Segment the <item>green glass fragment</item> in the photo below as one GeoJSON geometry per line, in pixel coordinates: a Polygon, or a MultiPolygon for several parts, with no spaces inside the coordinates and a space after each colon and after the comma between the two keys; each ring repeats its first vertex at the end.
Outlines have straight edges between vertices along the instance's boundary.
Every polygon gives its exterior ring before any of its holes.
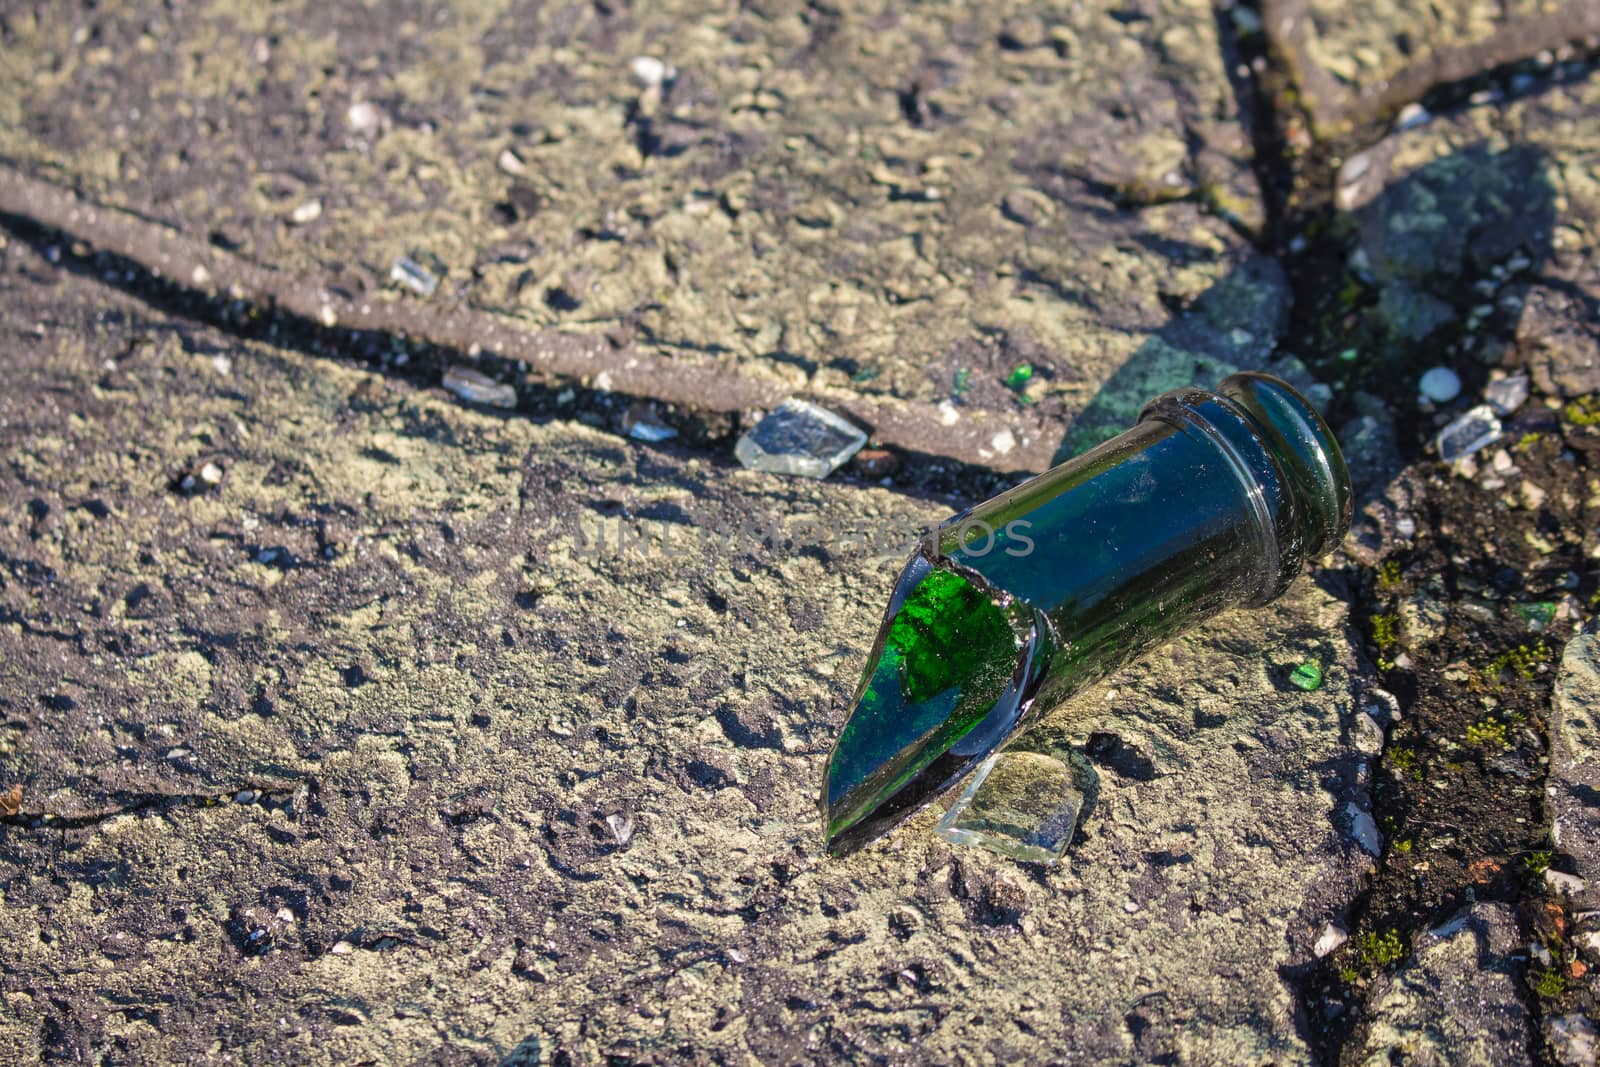
{"type": "Polygon", "coordinates": [[[1005,386],[1014,391],[1020,390],[1026,386],[1033,377],[1034,369],[1030,363],[1024,363],[1017,365],[1004,379],[1005,386]]]}
{"type": "Polygon", "coordinates": [[[1518,604],[1513,607],[1515,613],[1529,629],[1538,632],[1543,631],[1554,618],[1557,607],[1556,602],[1544,601],[1518,604]]]}
{"type": "Polygon", "coordinates": [[[1319,664],[1313,661],[1306,661],[1299,665],[1289,676],[1289,681],[1298,688],[1305,691],[1314,691],[1320,688],[1323,683],[1323,673],[1319,664]]]}
{"type": "Polygon", "coordinates": [[[872,380],[879,376],[880,372],[878,368],[874,367],[865,367],[855,373],[852,377],[853,382],[859,384],[863,384],[872,380]]]}
{"type": "Polygon", "coordinates": [[[959,397],[970,391],[970,380],[972,372],[969,368],[958,368],[954,372],[952,380],[952,395],[959,397]]]}
{"type": "Polygon", "coordinates": [[[856,709],[840,740],[838,755],[830,767],[826,793],[831,815],[829,833],[898,791],[907,781],[969,732],[995,705],[1013,674],[1021,643],[999,604],[960,574],[943,570],[929,570],[889,620],[857,693],[856,709]]]}
{"type": "MultiPolygon", "coordinates": [[[[924,538],[901,576],[857,691],[856,703],[830,758],[821,801],[830,851],[844,853],[872,839],[956,783],[1055,706],[1147,650],[1229,607],[1264,604],[1282,593],[1307,561],[1336,545],[1350,525],[1349,478],[1332,434],[1309,403],[1282,380],[1247,372],[1226,378],[1215,392],[1181,389],[1150,402],[1135,428],[954,518],[924,538]]],[[[1322,685],[1321,667],[1310,662],[1295,670],[1294,683],[1310,690],[1322,685]]]]}

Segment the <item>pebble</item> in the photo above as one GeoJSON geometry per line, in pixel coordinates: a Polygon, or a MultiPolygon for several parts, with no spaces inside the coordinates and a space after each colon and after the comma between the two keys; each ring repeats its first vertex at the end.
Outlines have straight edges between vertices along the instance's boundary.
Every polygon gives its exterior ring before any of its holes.
{"type": "Polygon", "coordinates": [[[1363,851],[1375,858],[1382,853],[1382,839],[1373,816],[1368,812],[1360,809],[1352,801],[1345,804],[1345,813],[1348,819],[1350,836],[1363,851]]]}
{"type": "Polygon", "coordinates": [[[303,202],[293,210],[290,217],[292,222],[297,225],[303,225],[314,221],[322,215],[322,205],[320,200],[313,199],[303,202]]]}
{"type": "Polygon", "coordinates": [[[644,88],[652,88],[659,87],[673,75],[672,68],[658,58],[647,56],[638,56],[630,61],[629,70],[637,82],[644,88]]]}
{"type": "Polygon", "coordinates": [[[381,124],[382,114],[378,108],[369,102],[359,101],[351,104],[347,110],[346,117],[349,127],[358,132],[369,132],[375,129],[381,124]]]}
{"type": "Polygon", "coordinates": [[[1369,700],[1365,707],[1366,712],[1379,722],[1398,723],[1402,717],[1398,699],[1391,693],[1384,689],[1372,688],[1367,693],[1369,700]]]}
{"type": "Polygon", "coordinates": [[[1316,957],[1321,958],[1325,957],[1346,943],[1348,939],[1348,933],[1332,923],[1326,923],[1313,947],[1313,952],[1316,957]]]}
{"type": "Polygon", "coordinates": [[[1575,896],[1582,893],[1586,885],[1585,880],[1577,876],[1547,868],[1544,872],[1543,876],[1546,886],[1559,896],[1575,896]]]}
{"type": "Polygon", "coordinates": [[[497,165],[504,172],[515,176],[524,174],[526,170],[526,164],[520,156],[512,149],[508,147],[502,150],[498,156],[497,165]]]}
{"type": "Polygon", "coordinates": [[[1439,366],[1429,370],[1422,375],[1419,381],[1419,391],[1422,396],[1437,404],[1448,403],[1461,394],[1462,384],[1459,376],[1450,368],[1439,366]]]}
{"type": "Polygon", "coordinates": [[[1600,1036],[1589,1019],[1582,1015],[1577,1013],[1547,1018],[1545,1022],[1545,1033],[1557,1062],[1564,1065],[1594,1065],[1600,1051],[1600,1036]]]}
{"type": "Polygon", "coordinates": [[[1440,458],[1447,463],[1455,463],[1498,441],[1502,434],[1502,426],[1493,409],[1486,404],[1476,406],[1454,419],[1438,433],[1435,444],[1440,458]]]}
{"type": "Polygon", "coordinates": [[[218,465],[212,462],[206,462],[199,471],[199,477],[201,481],[208,485],[214,486],[220,484],[223,478],[223,471],[218,465]]]}

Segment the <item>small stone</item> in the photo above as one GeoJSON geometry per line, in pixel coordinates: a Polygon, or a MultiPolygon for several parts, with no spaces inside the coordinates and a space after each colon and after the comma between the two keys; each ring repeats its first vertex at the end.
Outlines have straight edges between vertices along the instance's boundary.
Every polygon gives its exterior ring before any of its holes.
{"type": "Polygon", "coordinates": [[[444,374],[441,384],[448,391],[469,402],[504,408],[514,408],[517,403],[517,394],[513,386],[495,380],[475,370],[460,366],[451,366],[444,374]]]}
{"type": "Polygon", "coordinates": [[[438,281],[434,274],[415,260],[407,256],[400,256],[393,262],[389,275],[390,281],[408,289],[420,296],[426,298],[432,295],[437,289],[438,281]]]}
{"type": "Polygon", "coordinates": [[[523,159],[512,149],[507,147],[500,152],[497,161],[498,167],[504,172],[515,176],[519,176],[525,173],[527,168],[523,159]]]}
{"type": "Polygon", "coordinates": [[[1290,684],[1304,691],[1314,691],[1320,688],[1323,683],[1323,673],[1318,663],[1308,660],[1296,667],[1289,677],[1290,684]]]}
{"type": "Polygon", "coordinates": [[[1374,720],[1390,724],[1399,722],[1402,717],[1398,699],[1391,693],[1384,689],[1374,688],[1367,691],[1368,701],[1365,710],[1374,720]]]}
{"type": "Polygon", "coordinates": [[[239,791],[235,796],[233,801],[237,804],[246,805],[254,803],[258,795],[252,790],[246,789],[239,791]]]}
{"type": "Polygon", "coordinates": [[[1510,415],[1524,404],[1530,395],[1530,384],[1528,375],[1516,375],[1493,381],[1486,387],[1484,396],[1489,405],[1500,415],[1510,415]]]}
{"type": "Polygon", "coordinates": [[[738,439],[735,452],[740,462],[749,469],[821,479],[826,477],[860,450],[867,440],[865,433],[835,413],[805,401],[789,398],[738,439]]]}
{"type": "Polygon", "coordinates": [[[1542,875],[1546,885],[1551,891],[1560,896],[1572,897],[1582,893],[1586,885],[1585,880],[1577,876],[1547,868],[1542,875]]]}
{"type": "Polygon", "coordinates": [[[369,102],[359,101],[350,105],[346,113],[346,120],[350,127],[357,132],[366,133],[377,129],[382,120],[382,113],[377,107],[369,102]]]}
{"type": "Polygon", "coordinates": [[[1007,193],[1001,201],[1000,208],[1002,214],[1007,220],[1025,227],[1032,227],[1048,220],[1052,209],[1049,200],[1036,190],[1030,189],[1018,189],[1007,193]]]}
{"type": "Polygon", "coordinates": [[[1364,852],[1375,858],[1382,853],[1382,839],[1374,819],[1370,812],[1364,811],[1351,802],[1347,802],[1344,809],[1348,824],[1351,838],[1364,852]]]}
{"type": "Polygon", "coordinates": [[[1565,1067],[1576,1067],[1595,1064],[1600,1051],[1600,1036],[1589,1019],[1579,1013],[1546,1018],[1544,1026],[1546,1037],[1558,1063],[1565,1067]]]}
{"type": "Polygon", "coordinates": [[[1502,434],[1502,426],[1493,409],[1487,405],[1478,405],[1454,419],[1440,431],[1436,439],[1436,447],[1440,457],[1445,463],[1455,463],[1498,441],[1502,434]]]}
{"type": "Polygon", "coordinates": [[[354,948],[352,944],[345,940],[339,940],[329,950],[331,954],[338,955],[347,955],[353,952],[354,948]]]}
{"type": "Polygon", "coordinates": [[[885,449],[864,449],[855,456],[856,465],[862,474],[868,477],[882,477],[891,474],[898,468],[899,458],[897,454],[885,449]]]}
{"type": "Polygon", "coordinates": [[[673,76],[674,72],[672,68],[658,58],[647,56],[638,56],[630,61],[629,68],[631,74],[641,87],[648,89],[659,87],[673,76]]]}
{"type": "Polygon", "coordinates": [[[1396,132],[1407,130],[1425,124],[1433,117],[1421,104],[1412,103],[1405,106],[1396,117],[1395,126],[1396,132]]]}
{"type": "Polygon", "coordinates": [[[1461,394],[1462,382],[1456,372],[1447,367],[1439,366],[1429,370],[1422,375],[1419,381],[1419,391],[1422,396],[1436,404],[1448,403],[1461,394]]]}
{"type": "Polygon", "coordinates": [[[214,486],[219,485],[223,478],[223,471],[218,465],[212,462],[205,462],[199,472],[199,480],[207,485],[214,486]]]}
{"type": "Polygon", "coordinates": [[[1323,928],[1313,947],[1313,953],[1318,958],[1325,957],[1346,943],[1348,939],[1348,933],[1333,923],[1327,923],[1323,928]]]}
{"type": "Polygon", "coordinates": [[[1532,482],[1524,481],[1520,487],[1520,492],[1524,506],[1530,510],[1537,510],[1541,508],[1547,497],[1546,491],[1532,482]]]}
{"type": "Polygon", "coordinates": [[[303,202],[294,209],[289,217],[295,225],[304,225],[314,221],[322,215],[322,205],[320,200],[313,199],[303,202]]]}

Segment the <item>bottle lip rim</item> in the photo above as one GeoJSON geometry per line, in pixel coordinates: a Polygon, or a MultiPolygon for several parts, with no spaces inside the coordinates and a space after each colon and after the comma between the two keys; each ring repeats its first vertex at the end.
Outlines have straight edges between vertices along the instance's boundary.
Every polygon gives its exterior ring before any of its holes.
{"type": "MultiPolygon", "coordinates": [[[[1306,396],[1288,382],[1272,374],[1258,371],[1244,371],[1228,376],[1218,386],[1218,392],[1249,410],[1237,394],[1247,392],[1258,398],[1262,396],[1261,386],[1283,411],[1294,416],[1307,433],[1302,441],[1284,438],[1292,462],[1297,459],[1318,490],[1303,501],[1309,510],[1303,531],[1312,541],[1307,554],[1314,557],[1334,548],[1348,530],[1352,518],[1353,496],[1347,465],[1332,429],[1306,396]]],[[[1270,423],[1263,428],[1275,436],[1281,436],[1276,425],[1270,423]]]]}
{"type": "Polygon", "coordinates": [[[1331,429],[1309,401],[1287,381],[1265,372],[1245,371],[1225,377],[1213,391],[1198,387],[1174,389],[1151,400],[1143,407],[1138,420],[1154,419],[1199,434],[1215,446],[1233,473],[1255,519],[1264,558],[1262,583],[1253,602],[1261,604],[1277,597],[1308,561],[1332,549],[1348,529],[1353,502],[1348,473],[1331,429]],[[1238,420],[1261,448],[1264,459],[1277,481],[1289,514],[1275,516],[1257,481],[1259,473],[1238,446],[1212,419],[1224,413],[1229,420],[1238,420]]]}

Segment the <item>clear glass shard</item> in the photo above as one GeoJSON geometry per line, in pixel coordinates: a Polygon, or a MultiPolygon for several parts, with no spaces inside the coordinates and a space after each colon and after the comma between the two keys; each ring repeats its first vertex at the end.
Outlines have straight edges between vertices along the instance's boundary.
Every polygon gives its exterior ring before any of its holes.
{"type": "Polygon", "coordinates": [[[749,469],[823,479],[852,457],[865,444],[867,437],[861,430],[831,411],[801,400],[790,399],[785,401],[739,439],[734,453],[742,464],[749,469]]]}
{"type": "Polygon", "coordinates": [[[1527,374],[1506,377],[1489,383],[1484,392],[1485,398],[1491,407],[1502,416],[1512,415],[1530,396],[1530,382],[1527,374]]]}
{"type": "Polygon", "coordinates": [[[438,279],[428,268],[409,256],[399,256],[392,264],[389,276],[391,282],[408,289],[424,298],[431,296],[438,287],[438,279]]]}
{"type": "Polygon", "coordinates": [[[1441,460],[1447,463],[1452,463],[1465,458],[1499,440],[1502,434],[1502,425],[1493,408],[1486,404],[1476,406],[1454,419],[1439,432],[1435,443],[1441,460]]]}
{"type": "Polygon", "coordinates": [[[1059,861],[1072,840],[1080,813],[1093,790],[1092,772],[1075,753],[1063,751],[1056,754],[1013,749],[999,752],[985,760],[936,829],[939,835],[952,843],[977,846],[1014,859],[1051,865],[1059,861]]]}
{"type": "Polygon", "coordinates": [[[514,408],[517,404],[517,393],[512,385],[497,381],[475,370],[457,365],[451,365],[444,374],[441,383],[443,388],[467,402],[497,407],[514,408]]]}

